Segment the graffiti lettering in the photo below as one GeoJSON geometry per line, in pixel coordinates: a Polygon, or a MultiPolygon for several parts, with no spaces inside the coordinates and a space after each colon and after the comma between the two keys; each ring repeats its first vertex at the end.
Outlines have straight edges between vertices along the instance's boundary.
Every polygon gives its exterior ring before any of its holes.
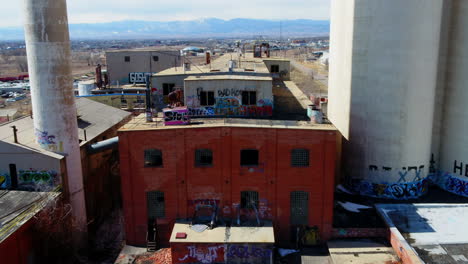
{"type": "Polygon", "coordinates": [[[215,113],[215,111],[213,107],[202,107],[198,108],[188,108],[188,115],[191,116],[213,116],[215,113]]]}
{"type": "Polygon", "coordinates": [[[272,250],[268,248],[255,246],[256,245],[229,245],[228,247],[227,254],[227,258],[252,258],[250,257],[259,258],[270,259],[272,254],[272,250]]]}
{"type": "Polygon", "coordinates": [[[58,181],[57,172],[50,170],[49,171],[45,170],[35,170],[31,169],[29,170],[19,170],[19,175],[18,173],[19,178],[18,185],[23,189],[44,189],[50,188],[54,186],[56,179],[58,181]]]}
{"type": "MultiPolygon", "coordinates": [[[[419,165],[421,166],[416,166],[402,167],[402,168],[398,173],[399,178],[398,183],[404,182],[408,182],[407,181],[406,177],[410,175],[410,173],[414,173],[414,176],[413,181],[417,181],[422,179],[424,176],[423,171],[425,167],[425,165],[419,165]]],[[[379,166],[375,165],[369,165],[369,171],[374,174],[379,172],[379,166]]],[[[382,168],[383,172],[387,174],[392,172],[392,167],[382,166],[382,168]]],[[[375,174],[378,175],[380,174],[375,174]]]]}
{"type": "Polygon", "coordinates": [[[163,109],[165,125],[183,125],[188,124],[191,122],[190,121],[187,108],[183,107],[185,108],[179,107],[181,108],[168,109],[170,108],[163,109]]]}
{"type": "Polygon", "coordinates": [[[421,180],[412,182],[396,183],[373,183],[361,180],[353,180],[351,183],[351,190],[362,195],[380,198],[393,199],[415,199],[426,193],[428,188],[428,181],[426,178],[421,180]]]}
{"type": "Polygon", "coordinates": [[[129,82],[132,83],[146,83],[146,77],[147,75],[151,76],[151,73],[139,72],[131,72],[133,73],[129,73],[129,82]]]}
{"type": "Polygon", "coordinates": [[[224,253],[225,247],[224,245],[207,247],[201,247],[203,246],[198,247],[194,245],[190,246],[186,246],[189,252],[183,258],[179,258],[179,261],[183,261],[186,263],[192,263],[193,261],[197,261],[203,263],[213,263],[219,261],[219,258],[222,258],[222,262],[224,259],[224,253]]]}
{"type": "Polygon", "coordinates": [[[233,89],[224,89],[222,90],[218,90],[218,96],[221,97],[236,96],[240,96],[242,92],[241,90],[233,89]]]}
{"type": "Polygon", "coordinates": [[[210,205],[215,206],[213,205],[218,205],[220,204],[220,200],[218,199],[197,199],[193,200],[188,200],[187,202],[189,206],[192,205],[210,205]]]}
{"type": "Polygon", "coordinates": [[[438,185],[440,187],[450,192],[466,197],[468,197],[468,179],[459,177],[460,176],[452,175],[447,172],[437,172],[439,173],[432,174],[431,177],[431,181],[438,185]]]}
{"type": "Polygon", "coordinates": [[[454,166],[453,173],[456,174],[458,170],[460,172],[458,173],[460,176],[464,176],[468,177],[468,164],[464,164],[466,165],[464,167],[462,162],[460,162],[459,166],[457,160],[454,161],[454,166]],[[465,170],[464,172],[463,174],[463,170],[465,170]]]}
{"type": "Polygon", "coordinates": [[[57,144],[55,135],[51,135],[46,131],[41,131],[37,129],[36,129],[35,133],[38,144],[43,148],[52,151],[58,151],[62,152],[63,150],[63,143],[59,141],[59,144],[57,144]]]}

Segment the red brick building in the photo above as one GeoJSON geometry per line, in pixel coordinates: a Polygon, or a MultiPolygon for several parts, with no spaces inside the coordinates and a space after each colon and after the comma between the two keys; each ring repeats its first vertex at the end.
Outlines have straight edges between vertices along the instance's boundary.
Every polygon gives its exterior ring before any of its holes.
{"type": "Polygon", "coordinates": [[[160,245],[168,245],[169,237],[176,219],[192,218],[196,204],[214,203],[219,207],[219,217],[236,219],[238,212],[244,208],[248,196],[250,201],[254,201],[261,219],[273,221],[276,243],[280,245],[288,245],[294,237],[296,225],[318,227],[321,240],[326,240],[331,236],[333,207],[333,198],[337,145],[339,141],[339,134],[333,126],[324,124],[311,124],[306,122],[286,121],[233,119],[225,120],[203,120],[204,124],[181,126],[157,126],[145,122],[144,116],[140,116],[119,130],[119,145],[125,225],[127,244],[134,245],[145,245],[149,222],[156,220],[160,245]]]}

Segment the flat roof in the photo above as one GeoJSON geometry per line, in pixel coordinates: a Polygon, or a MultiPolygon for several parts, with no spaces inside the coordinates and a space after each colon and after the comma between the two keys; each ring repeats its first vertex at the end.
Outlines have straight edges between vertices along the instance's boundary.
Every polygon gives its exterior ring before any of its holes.
{"type": "Polygon", "coordinates": [[[233,226],[229,227],[225,226],[218,226],[212,229],[208,228],[202,232],[193,231],[189,222],[180,222],[174,224],[169,243],[243,243],[256,243],[271,244],[275,243],[273,227],[272,227],[271,223],[266,223],[262,226],[258,227],[245,227],[233,226]],[[186,233],[187,237],[184,239],[176,239],[176,233],[186,233]]]}
{"type": "Polygon", "coordinates": [[[468,263],[468,227],[466,223],[468,216],[468,204],[376,204],[375,206],[389,227],[396,227],[405,239],[413,248],[418,254],[421,259],[427,263],[468,263]]]}
{"type": "Polygon", "coordinates": [[[309,121],[283,120],[235,118],[193,118],[192,123],[188,125],[166,126],[164,124],[164,120],[160,112],[158,117],[154,119],[154,122],[146,122],[146,114],[141,114],[133,118],[118,130],[122,132],[129,131],[162,130],[160,129],[181,129],[219,127],[234,127],[257,128],[267,128],[290,129],[324,130],[334,131],[338,130],[331,124],[316,124],[309,121]]]}
{"type": "Polygon", "coordinates": [[[24,191],[0,190],[0,243],[13,233],[40,211],[52,200],[59,196],[60,192],[32,192],[24,191]]]}
{"type": "Polygon", "coordinates": [[[173,67],[159,72],[153,75],[157,77],[175,75],[185,75],[208,74],[216,74],[223,73],[230,74],[228,64],[230,60],[236,61],[237,65],[233,70],[233,72],[238,73],[243,73],[251,75],[260,74],[270,74],[269,70],[264,63],[262,58],[254,58],[252,53],[248,53],[243,55],[239,60],[237,53],[228,53],[219,57],[211,62],[211,65],[191,65],[189,71],[184,71],[184,67],[173,67]]]}
{"type": "Polygon", "coordinates": [[[243,80],[264,81],[273,81],[272,77],[265,76],[245,75],[231,75],[226,74],[222,75],[214,75],[194,76],[190,76],[183,80],[188,81],[192,81],[211,80],[243,80]]]}

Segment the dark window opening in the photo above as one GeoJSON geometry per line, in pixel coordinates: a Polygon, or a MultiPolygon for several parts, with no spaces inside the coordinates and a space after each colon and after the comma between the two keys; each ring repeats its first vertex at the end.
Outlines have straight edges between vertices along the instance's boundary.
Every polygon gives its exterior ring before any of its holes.
{"type": "Polygon", "coordinates": [[[157,62],[158,60],[159,62],[159,57],[157,56],[152,56],[153,61],[157,62]]]}
{"type": "Polygon", "coordinates": [[[279,73],[279,65],[271,65],[270,72],[273,73],[279,73]]]}
{"type": "Polygon", "coordinates": [[[305,149],[295,149],[291,150],[291,166],[294,167],[308,167],[309,165],[309,150],[305,149]]]}
{"type": "Polygon", "coordinates": [[[212,150],[208,149],[197,149],[195,152],[195,166],[197,167],[212,166],[213,164],[213,157],[212,150]]]}
{"type": "Polygon", "coordinates": [[[242,105],[256,105],[256,92],[254,91],[243,91],[242,94],[242,105]]]}
{"type": "Polygon", "coordinates": [[[294,191],[290,193],[290,217],[291,225],[308,225],[308,219],[309,215],[308,212],[309,194],[308,192],[300,191],[294,191]]]}
{"type": "Polygon", "coordinates": [[[254,149],[243,149],[245,150],[241,150],[241,156],[240,160],[241,166],[258,166],[259,162],[259,154],[258,150],[254,149]]]}
{"type": "Polygon", "coordinates": [[[204,92],[206,91],[201,91],[200,94],[200,105],[203,106],[211,106],[215,104],[214,92],[212,91],[204,92]]]}
{"type": "Polygon", "coordinates": [[[145,165],[145,167],[162,167],[163,165],[162,154],[161,150],[157,149],[148,149],[144,151],[145,165]]]}
{"type": "Polygon", "coordinates": [[[125,56],[124,59],[125,62],[130,62],[130,56],[125,56]]]}
{"type": "Polygon", "coordinates": [[[257,208],[258,210],[259,199],[259,195],[257,191],[242,191],[241,194],[241,209],[250,209],[257,208]]]}
{"type": "Polygon", "coordinates": [[[158,191],[152,191],[146,193],[147,201],[147,210],[148,218],[153,220],[157,218],[165,217],[165,203],[164,192],[158,191]]]}
{"type": "Polygon", "coordinates": [[[163,83],[163,95],[167,96],[170,93],[174,91],[175,84],[173,83],[163,83]]]}

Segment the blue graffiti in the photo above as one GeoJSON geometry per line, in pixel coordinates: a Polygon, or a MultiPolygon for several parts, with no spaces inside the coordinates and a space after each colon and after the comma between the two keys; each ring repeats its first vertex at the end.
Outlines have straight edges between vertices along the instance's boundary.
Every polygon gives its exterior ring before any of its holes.
{"type": "Polygon", "coordinates": [[[272,254],[272,250],[268,248],[255,246],[256,245],[229,245],[228,247],[227,254],[227,258],[252,258],[250,257],[259,258],[264,258],[268,259],[270,258],[272,254]]]}
{"type": "Polygon", "coordinates": [[[404,200],[411,199],[416,199],[423,195],[427,193],[429,182],[427,178],[421,180],[412,182],[408,182],[400,183],[402,182],[392,183],[373,183],[361,180],[355,179],[351,181],[350,188],[353,191],[361,195],[373,197],[377,198],[392,199],[404,200]]]}
{"type": "Polygon", "coordinates": [[[0,174],[0,189],[7,189],[11,187],[11,182],[10,175],[6,173],[2,173],[4,174],[0,174]]]}
{"type": "Polygon", "coordinates": [[[440,172],[434,174],[431,178],[432,183],[433,182],[443,189],[444,189],[450,192],[461,196],[468,197],[468,179],[465,179],[458,177],[446,172],[442,172],[438,171],[440,172]]]}

